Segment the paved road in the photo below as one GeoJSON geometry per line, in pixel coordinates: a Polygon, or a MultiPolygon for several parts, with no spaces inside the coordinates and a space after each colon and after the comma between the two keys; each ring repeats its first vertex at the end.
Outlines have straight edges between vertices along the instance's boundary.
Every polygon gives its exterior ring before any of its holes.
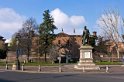
{"type": "Polygon", "coordinates": [[[67,73],[69,74],[65,73],[55,73],[51,74],[47,73],[32,73],[16,72],[12,72],[8,71],[8,72],[1,71],[0,74],[0,82],[124,82],[124,73],[113,74],[107,73],[96,74],[95,72],[95,74],[91,73],[92,74],[87,73],[89,74],[82,73],[78,74],[80,73],[67,73]]]}

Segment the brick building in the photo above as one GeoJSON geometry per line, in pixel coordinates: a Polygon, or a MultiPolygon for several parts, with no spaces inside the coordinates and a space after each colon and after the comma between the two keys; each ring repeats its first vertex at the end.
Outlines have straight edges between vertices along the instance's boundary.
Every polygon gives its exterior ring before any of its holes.
{"type": "MultiPolygon", "coordinates": [[[[72,57],[70,58],[79,58],[80,53],[79,50],[79,49],[82,44],[82,35],[70,35],[66,33],[64,33],[63,31],[61,32],[57,34],[56,33],[56,37],[54,41],[53,40],[53,44],[57,46],[59,50],[59,52],[62,54],[60,55],[66,56],[67,55],[72,57]]],[[[38,40],[38,36],[34,37],[34,38],[32,42],[33,43],[32,47],[32,51],[37,50],[38,53],[38,42],[39,44],[38,40]]],[[[109,42],[109,46],[106,47],[107,52],[114,51],[115,53],[115,56],[113,57],[118,57],[116,55],[117,55],[114,49],[114,44],[111,42],[109,42]]],[[[120,54],[121,58],[124,53],[124,44],[121,42],[120,41],[118,45],[120,54]]],[[[100,55],[104,54],[105,56],[102,57],[105,57],[107,56],[108,58],[108,55],[106,55],[108,53],[100,52],[99,56],[100,55]]],[[[102,45],[106,46],[106,42],[102,45]]],[[[94,31],[93,34],[94,36],[94,31]]],[[[34,53],[36,53],[35,51],[34,53]]],[[[96,33],[95,34],[96,36],[96,33]]]]}
{"type": "MultiPolygon", "coordinates": [[[[80,47],[82,43],[82,39],[81,35],[69,35],[63,32],[59,32],[61,33],[56,34],[56,37],[54,41],[53,42],[54,45],[57,46],[62,57],[63,56],[68,55],[72,57],[73,58],[79,58],[79,47],[80,47]]],[[[37,54],[38,50],[38,42],[39,44],[38,39],[39,38],[37,35],[35,38],[34,36],[32,43],[33,43],[32,46],[32,50],[33,54],[37,54]]]]}
{"type": "Polygon", "coordinates": [[[67,55],[65,54],[67,54],[71,56],[73,58],[79,58],[79,53],[80,55],[79,49],[82,43],[82,39],[81,35],[69,35],[63,32],[59,33],[58,33],[55,40],[53,42],[54,45],[56,45],[60,46],[60,53],[67,55]]]}

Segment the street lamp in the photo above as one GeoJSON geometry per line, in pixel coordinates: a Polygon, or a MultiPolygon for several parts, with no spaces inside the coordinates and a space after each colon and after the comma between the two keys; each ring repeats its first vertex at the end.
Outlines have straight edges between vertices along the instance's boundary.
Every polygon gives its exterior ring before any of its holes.
{"type": "Polygon", "coordinates": [[[20,52],[19,45],[20,34],[18,33],[16,36],[16,70],[20,70],[20,65],[19,56],[20,52]]]}
{"type": "Polygon", "coordinates": [[[37,49],[38,55],[39,59],[38,57],[39,61],[40,63],[40,45],[39,47],[40,43],[39,39],[40,41],[40,39],[38,34],[37,39],[37,44],[38,48],[37,49]]]}
{"type": "MultiPolygon", "coordinates": [[[[59,72],[62,72],[61,63],[61,55],[60,53],[58,58],[59,62],[59,72]]],[[[58,45],[61,49],[61,43],[59,39],[58,44],[58,45]]]]}

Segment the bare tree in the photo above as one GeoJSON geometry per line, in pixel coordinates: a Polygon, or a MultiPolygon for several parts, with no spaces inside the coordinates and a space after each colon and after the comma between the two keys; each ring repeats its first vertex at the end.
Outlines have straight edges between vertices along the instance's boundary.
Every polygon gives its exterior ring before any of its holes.
{"type": "Polygon", "coordinates": [[[21,37],[20,38],[20,43],[21,45],[20,46],[23,51],[27,56],[27,61],[29,61],[29,57],[31,53],[32,42],[32,38],[34,34],[34,29],[37,28],[37,24],[34,18],[30,18],[28,19],[23,23],[22,28],[17,32],[19,33],[21,37]]]}
{"type": "Polygon", "coordinates": [[[60,48],[56,45],[52,45],[52,47],[49,52],[49,56],[53,64],[55,60],[56,62],[57,58],[58,56],[59,58],[59,53],[60,55],[58,48],[60,48]]]}
{"type": "Polygon", "coordinates": [[[123,40],[122,37],[122,31],[123,33],[121,25],[121,19],[122,21],[120,14],[119,16],[119,12],[115,10],[113,10],[109,9],[111,10],[106,10],[103,14],[98,20],[97,22],[99,27],[101,28],[103,32],[102,33],[104,34],[105,38],[113,42],[114,42],[115,45],[114,46],[116,50],[117,54],[118,59],[120,57],[119,54],[119,50],[118,43],[123,40]]]}

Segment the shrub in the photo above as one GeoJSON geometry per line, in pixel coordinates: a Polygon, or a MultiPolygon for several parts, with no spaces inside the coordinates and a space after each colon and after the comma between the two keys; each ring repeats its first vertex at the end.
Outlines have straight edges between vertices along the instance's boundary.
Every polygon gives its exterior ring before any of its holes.
{"type": "Polygon", "coordinates": [[[7,51],[5,50],[0,49],[0,59],[5,59],[7,56],[7,51]]]}

